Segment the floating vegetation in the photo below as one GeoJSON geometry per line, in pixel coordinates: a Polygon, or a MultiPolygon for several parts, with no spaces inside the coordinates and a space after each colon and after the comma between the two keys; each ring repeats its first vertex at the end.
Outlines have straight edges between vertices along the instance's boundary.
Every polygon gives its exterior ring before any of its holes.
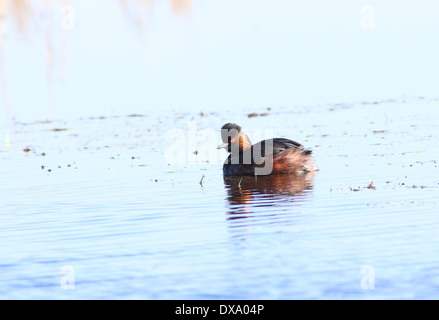
{"type": "Polygon", "coordinates": [[[126,117],[145,117],[145,115],[139,114],[131,114],[126,117]]]}
{"type": "Polygon", "coordinates": [[[370,189],[371,189],[375,190],[376,188],[377,187],[373,186],[373,181],[365,188],[370,189]]]}
{"type": "Polygon", "coordinates": [[[9,152],[10,150],[10,131],[8,130],[6,134],[5,143],[6,148],[9,152]]]}
{"type": "Polygon", "coordinates": [[[248,118],[256,117],[260,116],[261,117],[268,116],[268,113],[259,113],[261,114],[255,113],[250,113],[249,115],[248,113],[248,118]]]}
{"type": "Polygon", "coordinates": [[[362,189],[370,189],[375,190],[376,188],[373,184],[373,180],[370,184],[365,187],[359,187],[355,188],[349,187],[350,191],[357,192],[361,190],[362,189]]]}

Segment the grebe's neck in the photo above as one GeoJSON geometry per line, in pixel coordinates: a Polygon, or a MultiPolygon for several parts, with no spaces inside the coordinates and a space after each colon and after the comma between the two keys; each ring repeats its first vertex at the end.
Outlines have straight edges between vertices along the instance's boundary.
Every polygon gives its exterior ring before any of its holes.
{"type": "Polygon", "coordinates": [[[252,146],[252,144],[250,140],[246,134],[245,133],[241,133],[239,137],[239,148],[244,151],[250,149],[252,146]]]}

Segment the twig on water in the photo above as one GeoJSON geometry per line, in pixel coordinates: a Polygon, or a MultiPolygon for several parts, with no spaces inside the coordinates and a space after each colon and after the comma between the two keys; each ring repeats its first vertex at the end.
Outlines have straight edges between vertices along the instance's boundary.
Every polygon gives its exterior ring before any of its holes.
{"type": "Polygon", "coordinates": [[[376,189],[374,185],[373,184],[373,180],[366,188],[375,190],[376,189]]]}

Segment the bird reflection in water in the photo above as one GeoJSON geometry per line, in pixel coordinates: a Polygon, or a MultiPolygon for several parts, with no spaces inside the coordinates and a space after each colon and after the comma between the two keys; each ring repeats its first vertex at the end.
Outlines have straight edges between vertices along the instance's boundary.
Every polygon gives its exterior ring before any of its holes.
{"type": "Polygon", "coordinates": [[[269,223],[281,222],[286,219],[294,219],[295,210],[291,210],[292,207],[296,207],[308,199],[313,186],[314,173],[310,173],[305,175],[275,175],[252,177],[254,176],[238,176],[224,177],[224,181],[227,192],[228,207],[227,220],[234,220],[232,227],[246,226],[262,222],[269,223]]]}

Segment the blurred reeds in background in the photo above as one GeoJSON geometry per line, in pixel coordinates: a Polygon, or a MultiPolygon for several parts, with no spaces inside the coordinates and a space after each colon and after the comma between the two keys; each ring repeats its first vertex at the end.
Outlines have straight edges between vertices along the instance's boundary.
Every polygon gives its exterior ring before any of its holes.
{"type": "MultiPolygon", "coordinates": [[[[43,44],[45,52],[45,60],[40,60],[47,70],[47,82],[49,101],[49,108],[54,109],[54,80],[63,80],[66,76],[68,57],[69,32],[76,28],[77,15],[76,2],[71,0],[0,0],[0,92],[1,96],[0,101],[9,119],[13,118],[12,106],[8,86],[8,77],[4,52],[8,39],[20,37],[23,43],[28,44],[35,41],[43,44]]],[[[158,2],[154,0],[115,0],[119,5],[122,15],[126,17],[128,22],[133,23],[139,32],[146,30],[152,20],[158,2]]],[[[192,5],[192,0],[169,0],[169,7],[173,15],[177,16],[189,10],[192,5]]],[[[99,18],[99,12],[97,12],[97,21],[99,18]]]]}

